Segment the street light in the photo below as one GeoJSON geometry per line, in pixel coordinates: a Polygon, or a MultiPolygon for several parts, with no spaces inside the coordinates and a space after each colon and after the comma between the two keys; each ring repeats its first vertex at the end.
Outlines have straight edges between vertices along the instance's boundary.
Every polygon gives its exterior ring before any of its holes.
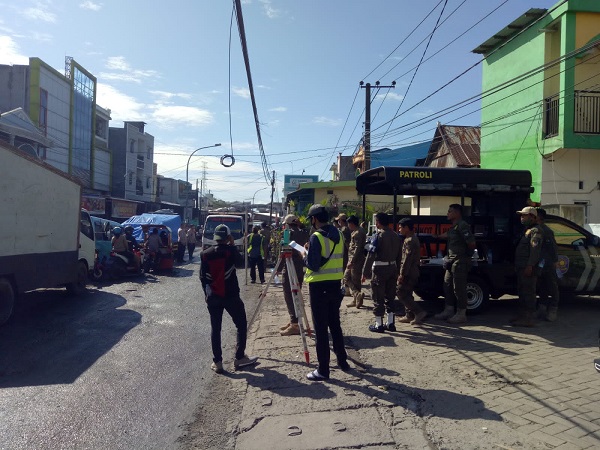
{"type": "Polygon", "coordinates": [[[213,145],[201,147],[194,150],[190,155],[187,162],[186,169],[186,193],[184,213],[184,222],[187,222],[188,216],[188,212],[187,210],[188,206],[189,192],[187,191],[189,174],[189,165],[191,158],[194,154],[200,150],[208,148],[216,147],[221,146],[221,142],[213,145]]]}
{"type": "Polygon", "coordinates": [[[253,208],[254,204],[255,195],[259,192],[271,186],[266,186],[262,188],[257,190],[254,194],[252,198],[252,205],[251,205],[253,208]]]}

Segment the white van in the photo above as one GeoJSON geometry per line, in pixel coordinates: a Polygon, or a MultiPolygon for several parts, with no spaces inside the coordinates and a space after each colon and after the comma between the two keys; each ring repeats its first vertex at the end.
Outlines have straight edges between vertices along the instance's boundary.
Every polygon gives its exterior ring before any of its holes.
{"type": "Polygon", "coordinates": [[[243,217],[235,215],[208,215],[205,222],[202,237],[202,248],[205,249],[216,244],[214,237],[214,231],[217,226],[221,224],[224,224],[229,227],[231,235],[232,235],[236,246],[241,253],[244,254],[244,234],[245,226],[243,217]]]}

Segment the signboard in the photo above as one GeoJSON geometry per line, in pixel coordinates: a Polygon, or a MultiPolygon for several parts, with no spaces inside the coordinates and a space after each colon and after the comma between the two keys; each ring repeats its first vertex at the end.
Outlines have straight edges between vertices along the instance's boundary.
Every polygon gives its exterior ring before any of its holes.
{"type": "Polygon", "coordinates": [[[130,201],[112,199],[112,217],[119,218],[129,218],[137,214],[137,202],[128,202],[130,201]]]}
{"type": "Polygon", "coordinates": [[[106,206],[105,197],[89,196],[82,195],[81,200],[81,208],[82,208],[88,211],[90,215],[100,216],[105,214],[106,210],[106,206]]]}
{"type": "Polygon", "coordinates": [[[286,196],[290,193],[298,189],[299,185],[302,183],[311,183],[319,181],[319,175],[284,175],[284,195],[286,196]]]}

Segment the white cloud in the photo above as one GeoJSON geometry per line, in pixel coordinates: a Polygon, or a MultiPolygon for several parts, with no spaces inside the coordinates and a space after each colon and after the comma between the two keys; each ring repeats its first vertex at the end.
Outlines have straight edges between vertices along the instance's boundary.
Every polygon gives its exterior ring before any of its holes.
{"type": "Polygon", "coordinates": [[[150,93],[162,99],[167,100],[175,98],[180,98],[188,100],[192,98],[193,97],[189,94],[185,93],[174,93],[163,91],[150,91],[150,93]]]}
{"type": "Polygon", "coordinates": [[[106,67],[110,70],[117,71],[115,72],[101,72],[98,77],[106,80],[125,81],[139,83],[144,79],[151,78],[155,78],[159,76],[158,72],[154,70],[145,70],[133,69],[125,59],[123,56],[107,57],[106,67]]]}
{"type": "Polygon", "coordinates": [[[422,112],[417,112],[413,113],[413,116],[419,118],[431,115],[435,112],[434,111],[430,109],[422,112]]]}
{"type": "Polygon", "coordinates": [[[152,113],[152,121],[158,126],[164,128],[172,128],[176,125],[178,126],[195,127],[208,125],[214,122],[213,114],[209,111],[194,107],[184,106],[175,106],[153,105],[150,107],[154,110],[152,113]]]}
{"type": "Polygon", "coordinates": [[[312,122],[316,124],[321,125],[333,127],[339,126],[342,122],[338,119],[336,119],[328,118],[323,116],[319,116],[313,118],[312,122]]]}
{"type": "Polygon", "coordinates": [[[112,121],[145,121],[147,118],[144,112],[146,108],[145,104],[139,102],[134,98],[121,92],[112,86],[102,83],[98,83],[97,88],[97,101],[98,105],[111,110],[111,117],[112,121]]]}
{"type": "Polygon", "coordinates": [[[277,107],[269,109],[269,111],[276,112],[283,112],[287,111],[287,107],[286,107],[281,106],[277,107]]]}
{"type": "Polygon", "coordinates": [[[277,9],[272,6],[271,0],[260,0],[263,6],[263,9],[268,18],[273,19],[278,18],[281,14],[281,10],[277,9]]]}
{"type": "Polygon", "coordinates": [[[95,3],[91,1],[87,0],[79,5],[80,8],[94,11],[98,11],[102,8],[103,4],[95,3]]]}
{"type": "Polygon", "coordinates": [[[250,92],[248,88],[232,88],[232,92],[236,95],[243,98],[247,99],[250,98],[250,92]]]}
{"type": "Polygon", "coordinates": [[[52,23],[56,22],[56,15],[48,10],[48,5],[38,1],[34,7],[25,8],[21,12],[21,14],[28,19],[42,21],[52,23]]]}
{"type": "Polygon", "coordinates": [[[386,94],[379,94],[375,97],[380,100],[386,99],[387,100],[402,101],[404,98],[404,96],[400,94],[397,94],[393,92],[389,92],[386,94]]]}
{"type": "Polygon", "coordinates": [[[15,41],[9,36],[0,36],[0,64],[10,64],[25,65],[29,63],[29,58],[19,52],[19,48],[15,41]]]}

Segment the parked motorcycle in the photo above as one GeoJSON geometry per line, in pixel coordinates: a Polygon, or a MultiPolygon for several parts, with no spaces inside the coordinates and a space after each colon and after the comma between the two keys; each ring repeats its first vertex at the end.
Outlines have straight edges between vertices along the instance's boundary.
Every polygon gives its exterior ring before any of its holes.
{"type": "Polygon", "coordinates": [[[143,250],[133,250],[134,257],[132,261],[131,261],[125,256],[115,252],[111,252],[109,259],[107,262],[108,267],[107,268],[108,272],[113,279],[118,279],[127,276],[138,276],[143,274],[144,272],[141,262],[143,259],[143,250]]]}
{"type": "Polygon", "coordinates": [[[146,274],[151,271],[156,273],[160,268],[160,255],[159,253],[146,250],[143,261],[143,270],[146,274]]]}
{"type": "Polygon", "coordinates": [[[106,261],[106,255],[101,260],[99,257],[99,253],[97,249],[95,252],[94,266],[92,271],[92,275],[93,279],[97,281],[101,279],[104,275],[106,271],[107,262],[106,261]]]}

